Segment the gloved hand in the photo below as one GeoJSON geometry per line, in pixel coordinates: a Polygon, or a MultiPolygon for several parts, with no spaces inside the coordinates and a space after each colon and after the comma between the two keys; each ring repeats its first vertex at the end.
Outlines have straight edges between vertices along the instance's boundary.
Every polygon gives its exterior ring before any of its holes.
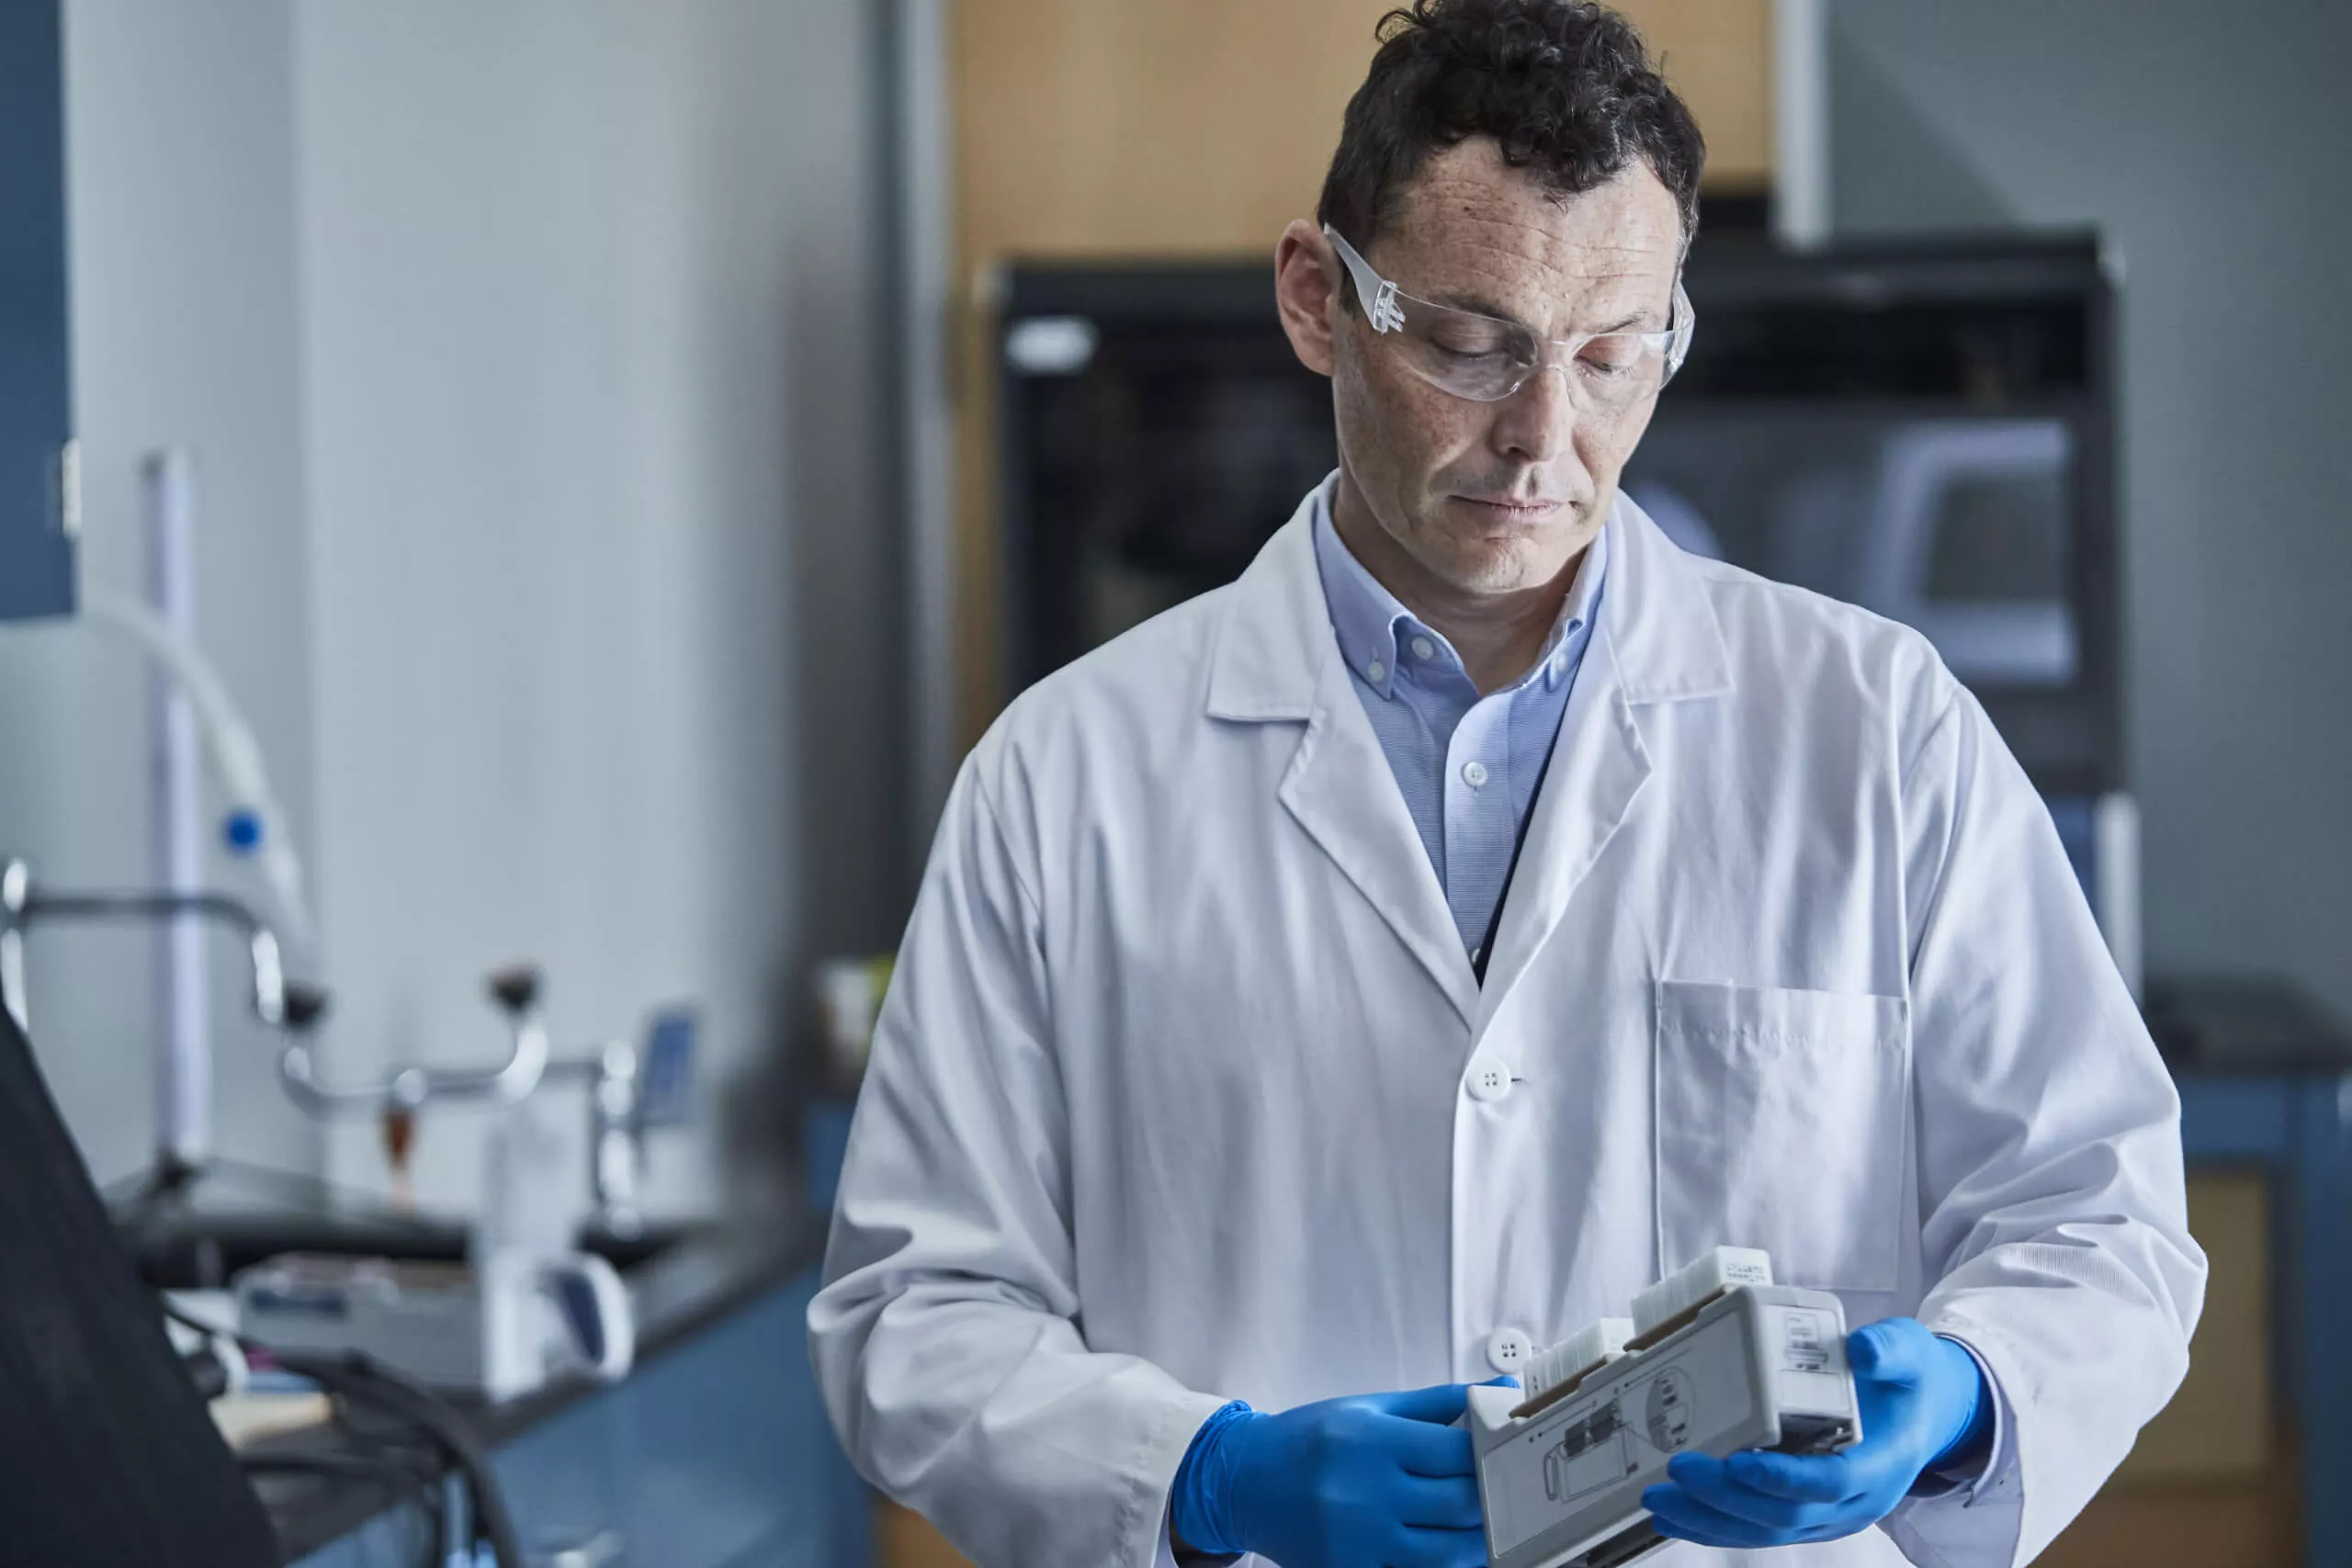
{"type": "Polygon", "coordinates": [[[1191,1550],[1210,1553],[1256,1552],[1286,1568],[1483,1568],[1486,1551],[1471,1440],[1467,1430],[1451,1426],[1465,1410],[1464,1384],[1327,1400],[1271,1416],[1231,1404],[1204,1422],[1180,1466],[1170,1501],[1172,1532],[1191,1550]]]}
{"type": "Polygon", "coordinates": [[[1837,1455],[1798,1456],[1750,1450],[1722,1460],[1696,1452],[1676,1455],[1668,1464],[1669,1483],[1646,1488],[1642,1498],[1662,1533],[1711,1547],[1755,1549],[1826,1540],[1859,1532],[1890,1514],[1926,1472],[1984,1441],[1990,1429],[1994,1397],[1971,1353],[1910,1318],[1889,1318],[1854,1331],[1848,1341],[1863,1429],[1862,1442],[1837,1455]]]}

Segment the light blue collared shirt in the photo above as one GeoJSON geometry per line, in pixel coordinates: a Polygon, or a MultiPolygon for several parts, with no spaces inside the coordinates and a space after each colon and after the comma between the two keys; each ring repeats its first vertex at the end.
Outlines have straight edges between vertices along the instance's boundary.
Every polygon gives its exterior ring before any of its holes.
{"type": "Polygon", "coordinates": [[[1598,534],[1538,660],[1516,682],[1481,697],[1458,654],[1442,635],[1418,619],[1354,558],[1331,524],[1329,484],[1317,493],[1312,527],[1319,575],[1340,651],[1448,901],[1461,941],[1476,960],[1510,869],[1513,850],[1563,717],[1597,615],[1605,575],[1610,529],[1598,534]]]}

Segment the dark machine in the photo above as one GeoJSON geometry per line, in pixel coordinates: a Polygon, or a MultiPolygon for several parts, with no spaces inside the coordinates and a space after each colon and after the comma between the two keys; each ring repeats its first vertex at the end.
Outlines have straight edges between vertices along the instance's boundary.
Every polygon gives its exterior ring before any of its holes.
{"type": "MultiPolygon", "coordinates": [[[[1685,276],[1700,320],[1696,343],[1623,478],[1623,488],[1684,547],[1873,609],[1918,627],[1979,696],[2045,795],[2089,799],[2121,788],[2115,507],[2113,292],[2091,237],[2003,237],[1789,254],[1748,233],[1702,236],[1685,276]]],[[[1275,318],[1269,265],[1014,268],[999,330],[1008,684],[1015,690],[1159,610],[1233,579],[1335,461],[1328,383],[1298,366],[1275,318]]]]}

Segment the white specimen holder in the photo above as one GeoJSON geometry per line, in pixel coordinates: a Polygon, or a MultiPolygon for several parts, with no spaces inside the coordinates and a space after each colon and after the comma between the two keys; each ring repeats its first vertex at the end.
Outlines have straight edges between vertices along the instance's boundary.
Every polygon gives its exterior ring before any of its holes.
{"type": "Polygon", "coordinates": [[[288,1255],[242,1272],[235,1284],[242,1326],[275,1348],[325,1354],[359,1350],[424,1382],[504,1402],[537,1390],[555,1375],[576,1371],[610,1381],[629,1371],[636,1350],[633,1309],[625,1284],[606,1259],[571,1250],[579,1212],[566,1154],[571,1149],[548,1097],[526,1091],[494,1104],[486,1148],[484,1201],[467,1266],[288,1255]]]}
{"type": "Polygon", "coordinates": [[[626,1374],[631,1363],[635,1337],[625,1285],[605,1258],[581,1254],[543,1265],[534,1280],[510,1267],[490,1293],[499,1300],[504,1338],[494,1345],[481,1330],[487,1297],[472,1269],[452,1263],[401,1262],[379,1258],[287,1255],[243,1270],[234,1285],[237,1317],[243,1330],[280,1351],[332,1355],[356,1350],[431,1387],[506,1400],[537,1388],[549,1376],[577,1371],[609,1381],[626,1374]]]}
{"type": "Polygon", "coordinates": [[[1624,1348],[1636,1333],[1634,1322],[1627,1318],[1603,1318],[1532,1357],[1521,1383],[1521,1404],[1530,1404],[1625,1353],[1624,1348]]]}
{"type": "Polygon", "coordinates": [[[1731,1288],[1773,1284],[1770,1255],[1759,1249],[1719,1246],[1635,1296],[1632,1309],[1634,1337],[1647,1337],[1731,1288]]]}
{"type": "Polygon", "coordinates": [[[1860,1440],[1860,1417],[1846,1354],[1843,1306],[1832,1293],[1772,1285],[1768,1257],[1758,1251],[1725,1247],[1703,1258],[1636,1298],[1634,1319],[1605,1319],[1532,1359],[1529,1390],[1475,1385],[1464,1420],[1473,1438],[1490,1568],[1619,1568],[1667,1544],[1640,1502],[1644,1488],[1665,1480],[1668,1459],[1686,1450],[1724,1457],[1748,1448],[1812,1454],[1837,1451],[1860,1440]]]}
{"type": "Polygon", "coordinates": [[[571,1316],[593,1369],[608,1377],[627,1371],[633,1343],[626,1293],[608,1263],[573,1252],[571,1241],[582,1214],[567,1175],[571,1147],[548,1096],[527,1092],[518,1100],[493,1106],[485,1152],[484,1202],[470,1247],[480,1348],[480,1387],[492,1401],[509,1400],[541,1386],[554,1369],[550,1328],[559,1312],[571,1316]]]}

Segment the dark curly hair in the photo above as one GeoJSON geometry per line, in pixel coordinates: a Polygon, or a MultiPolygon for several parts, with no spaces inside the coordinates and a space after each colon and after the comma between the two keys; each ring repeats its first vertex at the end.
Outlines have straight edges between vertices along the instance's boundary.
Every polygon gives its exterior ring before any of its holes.
{"type": "Polygon", "coordinates": [[[1645,47],[1630,22],[1601,5],[1564,0],[1415,0],[1409,8],[1389,11],[1374,31],[1380,42],[1366,79],[1348,105],[1340,142],[1322,189],[1317,218],[1366,250],[1396,217],[1395,205],[1431,153],[1476,136],[1493,139],[1510,166],[1530,170],[1552,194],[1564,197],[1603,185],[1640,157],[1678,201],[1685,246],[1695,232],[1704,141],[1688,108],[1652,66],[1645,47]]]}

